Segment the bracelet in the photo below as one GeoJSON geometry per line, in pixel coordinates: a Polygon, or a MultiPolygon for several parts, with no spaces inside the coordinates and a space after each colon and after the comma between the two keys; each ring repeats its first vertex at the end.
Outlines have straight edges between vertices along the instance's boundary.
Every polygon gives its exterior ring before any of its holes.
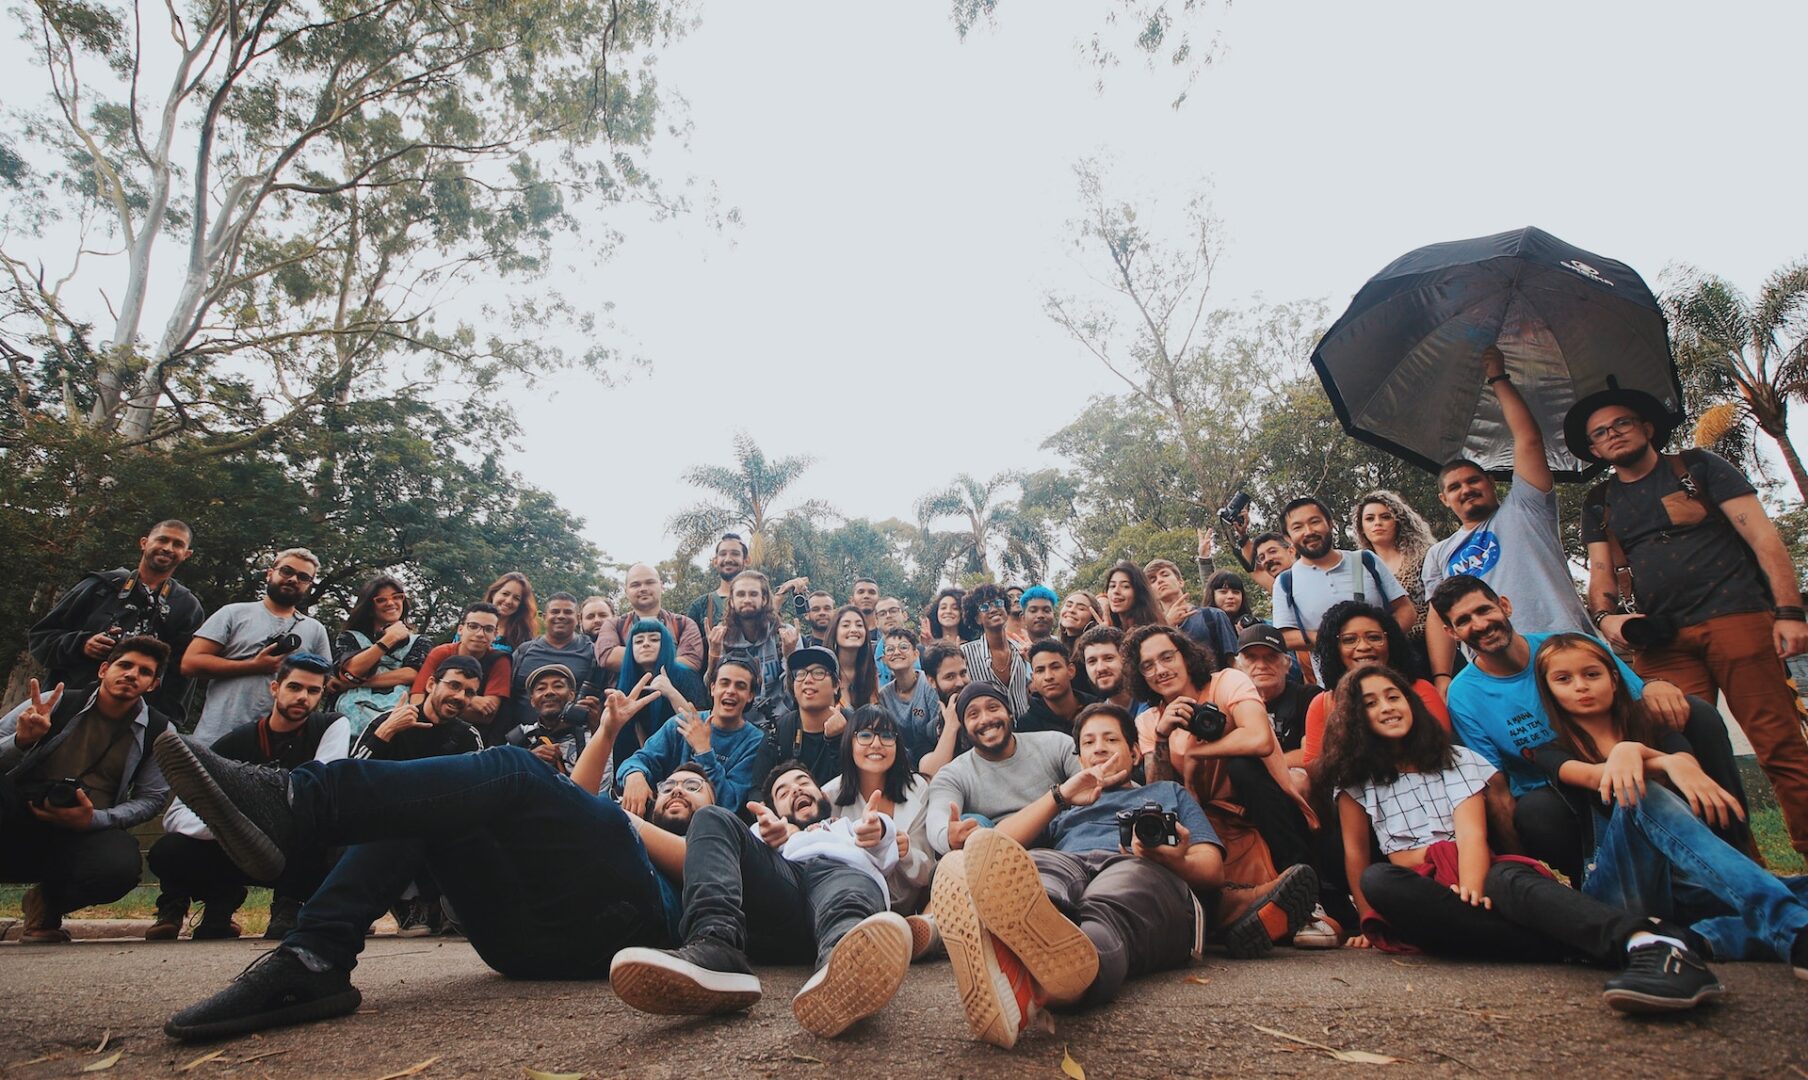
{"type": "Polygon", "coordinates": [[[1058,811],[1068,808],[1070,804],[1065,798],[1062,793],[1060,784],[1051,784],[1049,792],[1055,804],[1058,811]]]}
{"type": "Polygon", "coordinates": [[[1503,373],[1489,377],[1485,381],[1489,386],[1501,381],[1510,381],[1510,375],[1506,373],[1503,373]]]}
{"type": "Polygon", "coordinates": [[[1434,672],[1432,677],[1435,681],[1436,678],[1442,678],[1453,679],[1454,677],[1452,673],[1448,672],[1434,672]]]}
{"type": "Polygon", "coordinates": [[[1593,614],[1592,619],[1592,623],[1598,630],[1606,618],[1614,614],[1612,610],[1603,610],[1593,614]]]}
{"type": "Polygon", "coordinates": [[[1779,606],[1774,609],[1774,618],[1779,621],[1808,622],[1808,615],[1802,606],[1779,606]]]}

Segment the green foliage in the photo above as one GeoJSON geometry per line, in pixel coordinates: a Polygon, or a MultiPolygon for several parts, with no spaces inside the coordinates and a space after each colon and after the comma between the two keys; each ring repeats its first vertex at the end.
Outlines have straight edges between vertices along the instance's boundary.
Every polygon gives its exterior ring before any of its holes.
{"type": "Polygon", "coordinates": [[[668,522],[667,531],[678,539],[678,557],[688,559],[712,549],[724,532],[739,531],[750,543],[750,566],[760,569],[790,565],[798,538],[814,527],[812,523],[835,515],[831,507],[816,499],[780,513],[774,505],[810,466],[812,459],[805,455],[769,460],[749,434],[737,431],[733,443],[736,460],[733,466],[699,465],[686,472],[685,481],[715,497],[710,500],[676,513],[668,522]]]}

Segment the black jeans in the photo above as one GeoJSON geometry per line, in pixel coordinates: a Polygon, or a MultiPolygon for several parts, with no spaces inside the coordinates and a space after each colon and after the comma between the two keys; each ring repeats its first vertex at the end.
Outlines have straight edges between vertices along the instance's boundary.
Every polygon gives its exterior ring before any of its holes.
{"type": "Polygon", "coordinates": [[[311,858],[299,853],[290,856],[284,873],[273,883],[255,882],[227,857],[217,842],[167,832],[153,844],[146,857],[151,872],[156,876],[164,895],[201,900],[207,907],[206,918],[226,918],[244,902],[247,886],[269,884],[277,897],[300,900],[312,894],[325,876],[324,858],[311,858]]]}
{"type": "Polygon", "coordinates": [[[354,966],[367,929],[423,866],[432,872],[475,950],[494,970],[516,978],[603,978],[620,947],[667,944],[670,939],[662,890],[632,822],[612,799],[590,795],[522,748],[500,747],[474,753],[402,762],[351,760],[304,764],[291,773],[290,800],[305,845],[352,845],[304,906],[284,945],[302,948],[343,969],[354,966]]]}
{"type": "Polygon", "coordinates": [[[1484,881],[1484,894],[1492,901],[1492,911],[1463,902],[1452,889],[1406,868],[1383,862],[1370,865],[1363,873],[1360,885],[1367,901],[1400,939],[1433,954],[1500,960],[1557,960],[1579,956],[1598,964],[1619,966],[1627,939],[1636,931],[1655,929],[1653,924],[1567,887],[1523,863],[1495,862],[1484,881]]]}
{"type": "Polygon", "coordinates": [[[789,861],[754,834],[750,828],[725,807],[710,806],[697,810],[687,831],[681,936],[686,942],[707,936],[736,948],[758,963],[822,965],[843,935],[861,920],[888,909],[886,892],[873,877],[857,867],[829,858],[815,858],[801,863],[789,861]]]}
{"type": "Polygon", "coordinates": [[[0,830],[0,881],[41,885],[48,911],[60,916],[81,908],[118,900],[138,884],[142,868],[138,840],[123,828],[76,831],[51,826],[23,814],[8,814],[0,830]]]}
{"type": "Polygon", "coordinates": [[[1100,960],[1099,973],[1083,998],[1082,1004],[1098,1004],[1116,999],[1126,978],[1187,965],[1201,941],[1203,928],[1188,885],[1171,871],[1147,859],[1111,850],[1077,853],[1041,849],[1030,851],[1045,891],[1061,912],[1077,924],[1097,948],[1100,960]]]}

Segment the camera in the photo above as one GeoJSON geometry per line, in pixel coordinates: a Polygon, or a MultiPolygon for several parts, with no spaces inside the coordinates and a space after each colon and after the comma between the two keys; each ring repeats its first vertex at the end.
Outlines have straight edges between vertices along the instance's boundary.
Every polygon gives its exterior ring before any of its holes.
{"type": "Polygon", "coordinates": [[[792,608],[795,616],[801,618],[807,614],[809,605],[809,598],[803,591],[797,591],[792,598],[792,608]]]}
{"type": "Polygon", "coordinates": [[[149,609],[139,604],[130,602],[123,605],[117,613],[108,631],[109,636],[119,639],[142,635],[156,635],[159,614],[155,607],[149,609]]]}
{"type": "Polygon", "coordinates": [[[1210,703],[1199,703],[1194,706],[1193,712],[1187,723],[1187,731],[1194,737],[1203,741],[1212,742],[1221,738],[1226,733],[1227,719],[1222,711],[1216,706],[1210,703]]]}
{"type": "Polygon", "coordinates": [[[77,778],[66,777],[58,780],[20,785],[20,792],[27,803],[40,805],[49,809],[67,809],[79,805],[80,782],[77,778]]]}
{"type": "Polygon", "coordinates": [[[1116,818],[1121,848],[1127,851],[1131,849],[1133,840],[1140,840],[1145,847],[1166,846],[1178,846],[1179,842],[1177,817],[1175,813],[1165,811],[1155,802],[1146,802],[1137,809],[1117,812],[1116,818]]]}
{"type": "Polygon", "coordinates": [[[1252,501],[1250,496],[1244,490],[1237,490],[1227,504],[1218,511],[1218,515],[1221,521],[1234,529],[1242,526],[1240,518],[1252,501]]]}
{"type": "Polygon", "coordinates": [[[302,643],[298,634],[291,632],[272,635],[261,645],[259,651],[271,650],[275,655],[282,656],[299,650],[302,643]]]}
{"type": "Polygon", "coordinates": [[[1667,616],[1642,615],[1627,620],[1621,627],[1621,635],[1632,649],[1643,650],[1668,645],[1675,639],[1678,629],[1675,619],[1667,616]]]}

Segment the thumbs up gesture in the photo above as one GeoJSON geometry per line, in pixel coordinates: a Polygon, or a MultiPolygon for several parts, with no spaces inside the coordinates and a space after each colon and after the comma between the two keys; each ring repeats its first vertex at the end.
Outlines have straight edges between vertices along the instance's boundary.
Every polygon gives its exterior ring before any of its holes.
{"type": "Polygon", "coordinates": [[[882,789],[877,789],[866,799],[864,812],[860,820],[853,828],[853,835],[856,842],[862,848],[874,848],[882,841],[885,829],[884,814],[878,807],[883,795],[882,789]]]}
{"type": "Polygon", "coordinates": [[[948,832],[948,846],[950,850],[960,850],[972,833],[980,828],[979,822],[972,820],[962,820],[958,806],[951,805],[948,832]]]}

